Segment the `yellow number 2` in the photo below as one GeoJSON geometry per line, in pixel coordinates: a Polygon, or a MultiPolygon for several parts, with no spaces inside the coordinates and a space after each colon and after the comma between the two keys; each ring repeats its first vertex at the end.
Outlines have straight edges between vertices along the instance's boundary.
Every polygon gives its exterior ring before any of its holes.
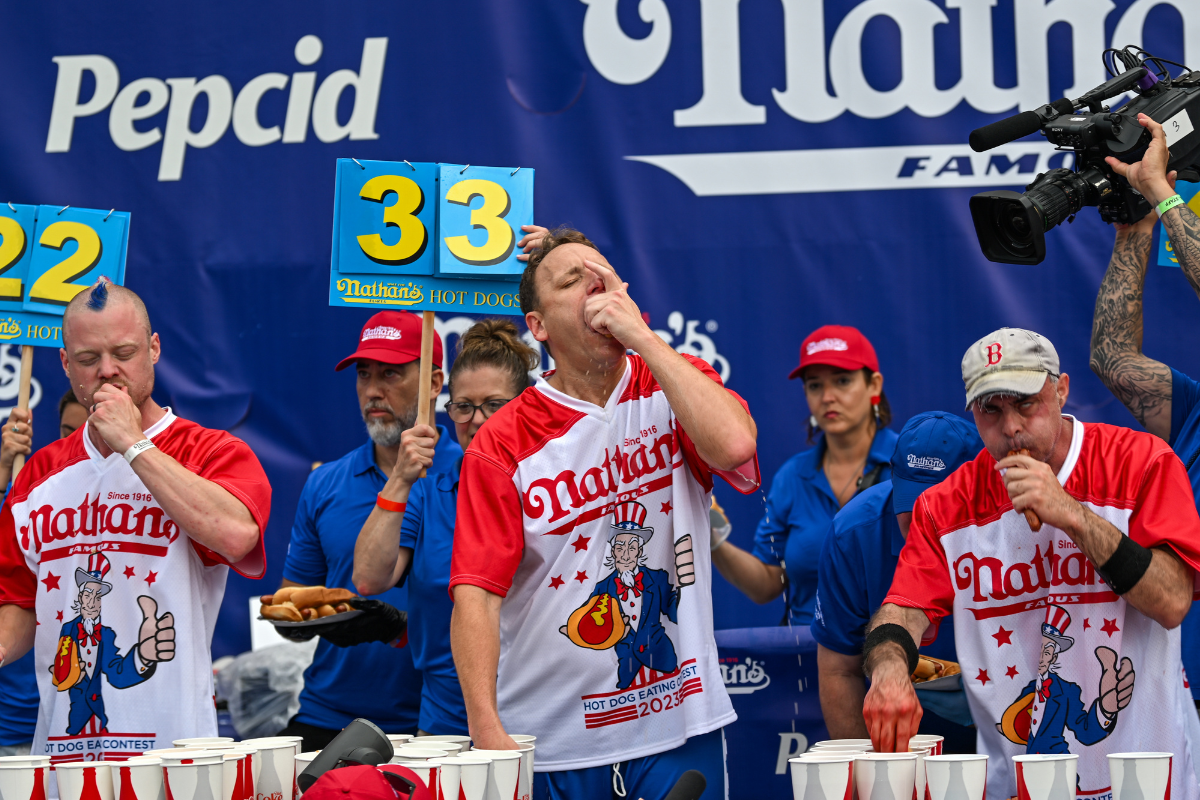
{"type": "Polygon", "coordinates": [[[404,265],[419,259],[424,252],[428,241],[428,234],[423,224],[415,215],[423,209],[424,196],[420,186],[409,178],[395,175],[379,175],[367,181],[360,191],[360,197],[380,203],[388,193],[396,193],[396,203],[384,207],[383,218],[385,226],[399,228],[401,236],[399,242],[393,245],[386,245],[379,234],[359,235],[357,240],[364,254],[374,262],[391,265],[404,265]]]}
{"type": "MultiPolygon", "coordinates": [[[[9,217],[0,217],[0,276],[12,269],[23,256],[26,248],[26,233],[17,220],[9,217]]],[[[0,278],[0,300],[20,302],[23,298],[23,286],[20,278],[0,278]]]]}
{"type": "Polygon", "coordinates": [[[451,254],[464,263],[479,266],[496,265],[507,259],[514,250],[515,240],[513,229],[504,219],[511,207],[511,200],[505,189],[495,182],[479,179],[467,179],[454,184],[446,193],[446,201],[468,207],[474,198],[480,196],[485,200],[479,209],[471,210],[470,221],[473,228],[486,230],[488,235],[484,244],[478,247],[471,244],[467,235],[445,237],[445,243],[451,254]]]}
{"type": "Polygon", "coordinates": [[[73,221],[59,221],[48,226],[40,235],[39,245],[59,250],[69,241],[75,241],[78,245],[76,251],[37,278],[30,290],[30,300],[49,304],[66,306],[86,285],[71,283],[92,269],[100,260],[102,253],[102,243],[98,234],[88,225],[73,221]]]}

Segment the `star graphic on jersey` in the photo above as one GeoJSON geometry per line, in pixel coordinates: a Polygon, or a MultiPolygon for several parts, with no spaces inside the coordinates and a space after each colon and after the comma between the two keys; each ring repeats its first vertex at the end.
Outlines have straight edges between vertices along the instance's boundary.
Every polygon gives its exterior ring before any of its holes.
{"type": "Polygon", "coordinates": [[[1116,632],[1120,632],[1120,628],[1117,626],[1115,618],[1111,620],[1106,618],[1101,629],[1104,632],[1110,637],[1116,632]]]}
{"type": "Polygon", "coordinates": [[[1011,644],[1011,636],[1014,631],[1006,630],[1002,625],[997,633],[991,635],[997,640],[997,646],[1000,647],[1006,644],[1011,644]]]}
{"type": "Polygon", "coordinates": [[[63,613],[61,610],[57,612],[56,618],[58,622],[62,622],[63,620],[63,613]]]}
{"type": "Polygon", "coordinates": [[[128,564],[124,569],[124,576],[128,579],[132,578],[136,575],[133,567],[128,564]]]}
{"type": "Polygon", "coordinates": [[[574,548],[576,553],[587,550],[590,537],[584,537],[580,534],[575,541],[571,543],[574,548]]]}
{"type": "Polygon", "coordinates": [[[588,577],[586,571],[578,571],[574,579],[578,581],[582,584],[586,581],[588,577]]]}
{"type": "Polygon", "coordinates": [[[565,581],[563,580],[561,575],[552,578],[548,588],[556,589],[565,584],[565,581]]]}
{"type": "Polygon", "coordinates": [[[990,680],[987,671],[984,669],[980,669],[976,679],[980,681],[984,686],[990,680]]]}
{"type": "Polygon", "coordinates": [[[1006,672],[1006,676],[1011,679],[1017,677],[1019,673],[1016,666],[1009,666],[1006,672]]]}
{"type": "Polygon", "coordinates": [[[41,581],[45,584],[47,592],[49,591],[60,588],[59,583],[61,576],[57,576],[50,572],[47,572],[47,576],[41,581]]]}
{"type": "Polygon", "coordinates": [[[1085,618],[1083,624],[1083,629],[1086,630],[1093,626],[1090,625],[1090,620],[1089,618],[1085,618]]]}
{"type": "Polygon", "coordinates": [[[148,570],[148,574],[145,580],[149,586],[156,581],[157,577],[157,573],[148,570]]]}
{"type": "Polygon", "coordinates": [[[672,506],[670,502],[663,502],[661,508],[661,513],[666,514],[672,512],[672,506]]]}

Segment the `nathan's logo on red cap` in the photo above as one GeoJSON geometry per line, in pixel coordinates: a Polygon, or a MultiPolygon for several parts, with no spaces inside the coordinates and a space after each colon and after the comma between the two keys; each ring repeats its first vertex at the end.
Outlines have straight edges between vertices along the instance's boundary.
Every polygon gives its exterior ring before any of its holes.
{"type": "Polygon", "coordinates": [[[378,339],[399,340],[402,338],[402,331],[397,328],[390,326],[383,325],[365,329],[362,334],[361,341],[366,341],[378,339]]]}
{"type": "Polygon", "coordinates": [[[846,351],[849,349],[845,340],[836,338],[826,338],[818,341],[810,342],[806,348],[806,354],[810,356],[820,352],[831,351],[846,351]]]}
{"type": "Polygon", "coordinates": [[[986,346],[985,351],[987,355],[987,364],[990,366],[1000,363],[1003,356],[1002,345],[997,341],[986,346]]]}

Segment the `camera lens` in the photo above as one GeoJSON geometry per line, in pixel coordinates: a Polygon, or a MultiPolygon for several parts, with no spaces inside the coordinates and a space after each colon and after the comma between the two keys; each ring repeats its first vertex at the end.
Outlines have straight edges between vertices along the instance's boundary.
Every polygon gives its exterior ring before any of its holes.
{"type": "Polygon", "coordinates": [[[984,255],[991,261],[1020,264],[1037,264],[1043,260],[1045,253],[1044,233],[1041,214],[1027,196],[1011,191],[1003,190],[974,195],[970,201],[971,214],[984,255]]]}

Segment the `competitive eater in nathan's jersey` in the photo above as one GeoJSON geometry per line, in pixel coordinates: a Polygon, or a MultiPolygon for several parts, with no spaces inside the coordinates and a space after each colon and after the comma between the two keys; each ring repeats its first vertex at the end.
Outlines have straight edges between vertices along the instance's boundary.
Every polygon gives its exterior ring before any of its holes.
{"type": "Polygon", "coordinates": [[[522,276],[520,298],[531,333],[551,350],[557,369],[499,410],[477,434],[462,461],[450,583],[454,601],[450,640],[474,743],[484,749],[514,749],[508,732],[538,735],[534,800],[609,800],[615,784],[631,797],[660,800],[687,768],[703,772],[716,796],[724,796],[723,726],[736,719],[718,668],[712,618],[709,509],[715,473],[746,493],[759,487],[755,427],[743,400],[723,387],[709,364],[676,353],[649,329],[622,282],[591,242],[579,232],[566,230],[545,236],[522,276]]]}
{"type": "Polygon", "coordinates": [[[51,756],[52,762],[123,759],[147,749],[169,747],[174,738],[216,735],[210,645],[229,567],[252,578],[265,570],[262,537],[269,513],[270,487],[259,462],[242,440],[182,419],[150,399],[161,344],[136,293],[102,281],[71,301],[64,313],[62,363],[77,397],[91,412],[85,425],[72,435],[38,451],[18,477],[0,513],[0,659],[15,661],[33,645],[41,703],[32,753],[51,756]]]}

